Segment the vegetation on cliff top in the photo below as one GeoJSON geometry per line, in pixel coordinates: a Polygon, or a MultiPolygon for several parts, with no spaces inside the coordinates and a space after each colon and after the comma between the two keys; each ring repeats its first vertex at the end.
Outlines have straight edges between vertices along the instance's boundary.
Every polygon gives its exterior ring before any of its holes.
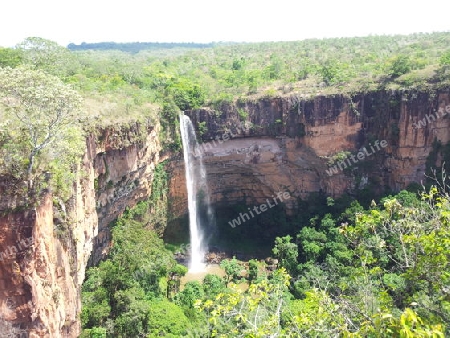
{"type": "MultiPolygon", "coordinates": [[[[13,48],[0,48],[0,63],[3,81],[8,81],[6,77],[14,69],[19,74],[26,76],[42,71],[59,79],[83,96],[84,129],[91,131],[98,126],[108,126],[121,129],[121,125],[137,122],[146,124],[160,122],[162,126],[160,136],[164,149],[179,150],[181,145],[178,129],[178,111],[243,99],[253,99],[263,96],[297,95],[303,97],[341,93],[349,94],[380,89],[399,90],[433,90],[450,85],[450,32],[428,34],[415,34],[404,36],[374,36],[353,38],[315,39],[291,42],[251,43],[204,46],[193,45],[182,50],[161,44],[158,48],[151,44],[137,53],[129,53],[118,50],[90,50],[72,51],[51,41],[35,37],[27,39],[13,48]]],[[[34,157],[43,163],[50,163],[58,157],[54,155],[44,161],[44,152],[38,149],[35,156],[24,156],[25,141],[27,133],[23,130],[15,134],[14,142],[4,143],[11,137],[2,126],[0,146],[6,158],[13,158],[18,171],[33,168],[31,161],[34,157]]],[[[33,176],[38,176],[51,168],[45,165],[33,176]]],[[[50,94],[50,88],[43,91],[42,101],[50,94]]],[[[14,88],[3,89],[2,94],[10,95],[14,88]]],[[[107,45],[114,48],[123,49],[121,45],[107,45]]],[[[77,152],[78,146],[74,144],[70,148],[77,152]]],[[[37,117],[30,117],[30,122],[35,123],[37,117]]],[[[2,124],[9,120],[2,115],[2,124]]],[[[75,125],[80,121],[72,119],[75,125]]],[[[18,121],[14,127],[21,126],[18,121]]]]}
{"type": "Polygon", "coordinates": [[[353,93],[384,89],[406,90],[411,89],[428,90],[450,84],[450,32],[441,33],[325,39],[312,39],[303,41],[214,45],[206,48],[184,48],[181,52],[163,44],[158,48],[153,44],[137,53],[121,52],[121,45],[116,45],[117,49],[72,51],[47,40],[30,37],[14,49],[0,48],[0,67],[17,67],[23,65],[29,65],[56,75],[80,91],[86,99],[86,109],[90,115],[98,117],[97,123],[108,123],[130,119],[159,118],[158,110],[168,105],[184,110],[224,101],[233,101],[239,98],[255,98],[263,96],[298,95],[323,95],[341,93],[353,93]]]}
{"type": "Polygon", "coordinates": [[[9,175],[17,179],[22,179],[28,183],[29,192],[40,190],[33,182],[41,183],[43,174],[50,172],[52,177],[51,182],[53,190],[66,199],[71,196],[72,192],[70,188],[76,167],[84,150],[85,142],[81,127],[82,114],[80,110],[81,96],[59,79],[40,70],[8,68],[0,68],[0,97],[5,108],[1,111],[0,158],[0,174],[9,175]]]}

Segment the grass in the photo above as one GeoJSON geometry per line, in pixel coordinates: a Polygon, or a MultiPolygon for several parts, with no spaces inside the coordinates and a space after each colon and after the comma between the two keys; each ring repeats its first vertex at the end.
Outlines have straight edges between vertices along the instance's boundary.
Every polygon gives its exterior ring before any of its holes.
{"type": "Polygon", "coordinates": [[[149,103],[145,103],[140,105],[130,104],[126,104],[126,95],[116,95],[118,96],[106,95],[104,96],[96,95],[85,98],[83,108],[88,117],[87,125],[95,125],[99,127],[104,127],[114,125],[119,125],[126,124],[130,122],[141,122],[148,120],[156,122],[158,118],[159,105],[149,103]]]}

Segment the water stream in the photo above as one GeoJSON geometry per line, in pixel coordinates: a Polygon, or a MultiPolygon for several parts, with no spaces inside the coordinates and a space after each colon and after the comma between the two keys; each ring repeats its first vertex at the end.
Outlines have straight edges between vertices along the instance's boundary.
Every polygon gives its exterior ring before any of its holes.
{"type": "Polygon", "coordinates": [[[207,249],[207,244],[205,239],[203,222],[211,222],[213,218],[210,203],[205,169],[203,165],[202,153],[198,151],[199,147],[196,138],[195,130],[189,117],[181,113],[180,118],[180,126],[182,139],[188,200],[189,218],[190,240],[190,246],[191,250],[189,264],[189,272],[199,272],[205,269],[204,259],[207,249]]]}

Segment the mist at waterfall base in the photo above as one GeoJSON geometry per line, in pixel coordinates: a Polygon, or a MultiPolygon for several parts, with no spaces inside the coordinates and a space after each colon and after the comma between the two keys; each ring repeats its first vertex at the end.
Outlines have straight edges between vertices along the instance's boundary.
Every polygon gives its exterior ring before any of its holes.
{"type": "Polygon", "coordinates": [[[190,236],[190,247],[191,249],[189,263],[189,272],[199,272],[205,269],[204,257],[207,251],[207,238],[204,232],[205,228],[211,228],[214,222],[213,212],[210,205],[210,201],[206,175],[201,152],[196,152],[198,145],[196,138],[195,130],[189,117],[181,113],[180,118],[180,128],[182,140],[186,180],[186,184],[188,196],[189,224],[190,236]]]}

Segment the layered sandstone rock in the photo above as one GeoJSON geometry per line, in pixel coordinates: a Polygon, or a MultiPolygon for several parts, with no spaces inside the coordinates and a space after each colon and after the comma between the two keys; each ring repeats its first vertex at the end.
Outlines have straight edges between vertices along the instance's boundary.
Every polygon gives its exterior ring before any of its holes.
{"type": "MultiPolygon", "coordinates": [[[[86,149],[74,188],[74,196],[66,203],[53,203],[51,191],[40,198],[37,208],[23,208],[26,199],[14,196],[17,190],[7,189],[6,184],[0,184],[2,190],[1,210],[5,215],[0,217],[0,262],[0,333],[29,335],[29,337],[78,337],[80,332],[81,287],[89,259],[92,265],[107,254],[110,244],[110,233],[108,224],[122,213],[126,207],[131,207],[150,195],[154,167],[159,161],[160,144],[158,138],[158,126],[141,126],[137,124],[125,129],[105,129],[87,138],[86,149]]],[[[20,187],[20,182],[14,182],[20,187]]]]}
{"type": "MultiPolygon", "coordinates": [[[[297,197],[307,198],[310,193],[321,191],[331,196],[336,196],[359,188],[370,182],[381,189],[386,185],[395,190],[403,189],[411,182],[420,182],[423,178],[426,160],[435,139],[445,143],[450,140],[448,116],[430,117],[439,109],[450,105],[449,90],[432,94],[424,93],[379,92],[356,95],[351,98],[342,96],[307,98],[295,97],[269,98],[223,106],[216,110],[206,109],[188,112],[195,125],[203,121],[208,130],[202,135],[204,158],[213,202],[217,204],[242,203],[256,206],[280,191],[288,191],[293,198],[286,200],[287,210],[295,210],[297,197]],[[340,171],[330,176],[327,172],[329,158],[343,150],[356,154],[363,146],[373,145],[376,140],[386,140],[388,145],[363,161],[352,164],[347,173],[340,171]],[[249,128],[242,128],[243,117],[253,125],[249,128]],[[421,127],[417,128],[418,121],[426,121],[421,127]]],[[[170,158],[167,168],[170,173],[170,215],[175,218],[184,216],[187,212],[187,202],[182,154],[160,155],[159,126],[133,124],[127,127],[101,129],[88,138],[86,150],[75,186],[74,196],[67,204],[53,203],[50,193],[43,196],[40,205],[34,209],[23,210],[26,201],[21,194],[26,187],[23,182],[0,180],[0,253],[11,252],[0,263],[0,336],[4,328],[18,332],[23,329],[32,336],[53,337],[77,337],[79,333],[80,291],[87,264],[96,264],[108,252],[111,242],[108,224],[124,211],[150,195],[154,168],[162,159],[170,158]],[[29,238],[34,239],[31,245],[26,244],[29,238]]]]}
{"type": "MultiPolygon", "coordinates": [[[[440,109],[446,109],[450,104],[449,90],[436,93],[390,92],[379,92],[356,95],[352,98],[343,96],[307,98],[289,97],[240,102],[235,105],[224,105],[217,110],[207,109],[187,112],[195,124],[204,123],[208,129],[202,136],[204,144],[200,148],[203,155],[211,188],[212,198],[215,203],[237,203],[244,202],[250,205],[260,203],[279,191],[288,191],[294,197],[306,198],[310,193],[321,191],[328,195],[335,197],[362,187],[371,182],[380,192],[387,187],[396,190],[404,189],[412,182],[421,182],[424,178],[426,159],[432,148],[433,140],[445,143],[450,140],[450,114],[438,117],[433,120],[430,116],[440,109]],[[348,171],[338,170],[329,175],[330,169],[327,163],[332,156],[340,152],[347,151],[356,155],[364,146],[370,155],[359,161],[350,161],[348,171]],[[242,114],[252,124],[251,128],[243,127],[242,114]],[[388,145],[384,148],[374,145],[384,140],[388,145]],[[417,128],[418,121],[427,121],[422,127],[417,128]]],[[[186,213],[186,201],[183,188],[185,182],[182,166],[178,158],[172,168],[171,197],[178,200],[173,211],[178,215],[186,213]]],[[[295,208],[295,198],[286,201],[288,209],[295,208]]]]}

